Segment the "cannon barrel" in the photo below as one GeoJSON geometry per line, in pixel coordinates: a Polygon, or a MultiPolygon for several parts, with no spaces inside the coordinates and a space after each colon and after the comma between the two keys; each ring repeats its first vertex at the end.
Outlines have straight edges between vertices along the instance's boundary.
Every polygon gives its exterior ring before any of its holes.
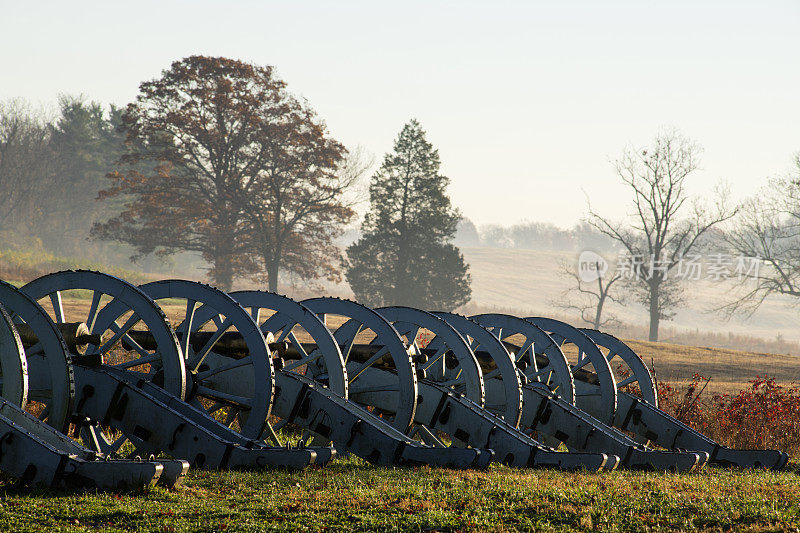
{"type": "MultiPolygon", "coordinates": [[[[224,332],[214,344],[213,348],[214,352],[236,359],[246,357],[249,353],[243,337],[237,332],[224,332]]],[[[293,344],[286,342],[273,342],[268,345],[273,353],[284,359],[293,360],[299,360],[303,355],[293,344]]],[[[354,344],[350,351],[348,360],[362,362],[367,360],[384,346],[369,344],[354,344]]],[[[151,334],[147,331],[132,330],[127,334],[145,350],[152,350],[156,348],[155,342],[151,334]]],[[[194,351],[202,350],[216,333],[207,331],[191,332],[190,339],[190,345],[194,351]]],[[[474,353],[485,372],[496,367],[490,353],[478,349],[474,353]]],[[[598,380],[596,373],[582,369],[574,371],[574,378],[584,382],[596,384],[598,380]]],[[[541,368],[549,364],[545,355],[536,354],[536,365],[541,368]]],[[[309,353],[316,349],[316,343],[301,342],[304,352],[309,353]]],[[[430,357],[436,355],[436,349],[422,348],[421,352],[423,356],[430,357]]],[[[518,347],[509,343],[504,343],[511,353],[515,354],[518,347]]],[[[123,338],[122,344],[125,349],[133,349],[130,343],[123,338]]],[[[183,332],[177,332],[178,339],[182,340],[183,332]]]]}
{"type": "MultiPolygon", "coordinates": [[[[70,322],[68,323],[57,323],[56,326],[59,330],[68,348],[73,354],[82,355],[84,354],[89,344],[98,345],[102,342],[101,336],[90,334],[86,324],[82,322],[70,322]]],[[[29,349],[39,342],[38,338],[34,331],[27,323],[14,324],[25,349],[29,349]]]]}

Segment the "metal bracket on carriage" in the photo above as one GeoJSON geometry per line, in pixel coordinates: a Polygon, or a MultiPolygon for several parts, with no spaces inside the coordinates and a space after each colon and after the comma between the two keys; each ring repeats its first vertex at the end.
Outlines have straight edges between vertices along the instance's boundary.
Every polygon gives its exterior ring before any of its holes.
{"type": "MultiPolygon", "coordinates": [[[[300,469],[316,463],[317,453],[309,449],[291,449],[272,447],[247,439],[209,416],[205,412],[182,401],[146,380],[131,381],[126,373],[117,369],[76,365],[75,372],[77,393],[74,423],[81,427],[81,434],[91,441],[97,449],[115,451],[117,446],[109,445],[96,429],[98,425],[117,429],[132,443],[138,455],[165,453],[173,457],[187,458],[194,467],[208,469],[239,469],[277,466],[300,469]]],[[[330,460],[334,453],[324,459],[330,460]]]]}
{"type": "MultiPolygon", "coordinates": [[[[542,445],[483,408],[484,388],[482,371],[467,342],[457,330],[445,320],[431,313],[408,307],[396,306],[376,309],[405,339],[416,365],[419,390],[415,417],[408,434],[420,437],[424,442],[441,447],[446,446],[437,435],[446,434],[454,447],[471,446],[493,448],[498,460],[508,465],[520,467],[549,467],[565,469],[586,468],[592,470],[613,469],[619,460],[602,453],[560,453],[542,445]],[[421,347],[420,331],[424,332],[426,347],[421,347]]],[[[389,370],[371,367],[365,369],[364,382],[375,385],[392,380],[389,370]]],[[[392,405],[390,396],[375,394],[370,397],[370,404],[383,411],[391,412],[392,405]]]]}
{"type": "Polygon", "coordinates": [[[463,448],[440,448],[424,445],[411,439],[382,419],[353,402],[343,398],[302,375],[290,372],[278,372],[277,385],[280,390],[273,408],[274,413],[288,422],[309,430],[326,441],[332,441],[336,448],[351,453],[375,465],[426,465],[460,469],[485,469],[493,458],[493,451],[489,449],[463,448]]]}
{"type": "MultiPolygon", "coordinates": [[[[0,363],[3,375],[0,406],[0,469],[19,479],[20,485],[41,484],[53,487],[77,487],[104,490],[133,489],[154,484],[158,481],[172,487],[181,483],[189,465],[184,461],[149,461],[111,460],[84,447],[24,410],[29,396],[36,397],[35,388],[28,387],[28,357],[11,318],[0,305],[0,363]]],[[[70,365],[64,342],[55,326],[37,303],[8,284],[0,282],[0,300],[6,303],[19,322],[36,327],[42,338],[39,346],[46,347],[56,362],[61,357],[61,364],[70,365]]],[[[66,392],[70,394],[71,390],[68,386],[66,392]]]]}
{"type": "Polygon", "coordinates": [[[626,391],[618,393],[618,405],[612,423],[617,428],[631,432],[670,450],[686,450],[708,453],[710,463],[722,466],[736,466],[746,468],[764,468],[779,470],[785,467],[788,461],[788,454],[777,450],[756,450],[734,449],[723,446],[659,409],[656,402],[655,387],[652,377],[639,356],[623,342],[611,335],[594,330],[582,330],[597,346],[607,351],[607,358],[619,357],[629,367],[641,393],[641,397],[626,391]]]}
{"type": "MultiPolygon", "coordinates": [[[[637,442],[621,431],[597,418],[604,415],[608,421],[616,410],[609,414],[603,408],[608,402],[598,401],[593,414],[584,410],[591,407],[580,400],[589,398],[594,386],[598,396],[608,390],[616,390],[618,385],[614,382],[604,389],[581,379],[587,366],[593,369],[600,368],[600,372],[591,372],[592,382],[597,383],[601,380],[614,381],[610,366],[606,372],[601,370],[609,364],[604,355],[586,335],[569,325],[555,320],[532,317],[525,319],[540,327],[560,349],[567,343],[571,343],[577,348],[578,356],[575,364],[570,366],[576,386],[576,399],[584,408],[579,408],[561,398],[542,382],[533,380],[523,385],[524,402],[520,427],[533,431],[538,431],[565,444],[570,449],[585,451],[602,451],[619,455],[622,459],[622,465],[629,468],[681,472],[702,468],[708,460],[707,454],[673,450],[655,450],[637,442]]],[[[533,345],[535,350],[545,350],[548,339],[542,335],[533,345]]],[[[517,357],[518,347],[511,343],[504,343],[506,348],[513,357],[517,357]]]]}
{"type": "MultiPolygon", "coordinates": [[[[383,420],[347,401],[347,374],[339,347],[325,324],[308,308],[283,296],[255,290],[230,295],[243,307],[250,311],[249,317],[254,320],[256,335],[239,326],[236,333],[225,338],[224,333],[217,335],[218,340],[203,359],[208,377],[205,387],[213,387],[219,398],[251,397],[250,386],[266,379],[240,372],[213,374],[215,368],[237,368],[241,361],[261,359],[271,354],[265,347],[265,338],[277,335],[279,345],[285,341],[291,343],[299,361],[282,361],[281,369],[275,373],[274,398],[269,419],[281,421],[261,429],[261,436],[280,444],[278,434],[283,426],[292,424],[312,433],[325,443],[333,441],[335,446],[377,464],[424,464],[463,468],[484,468],[491,459],[491,451],[463,450],[445,453],[416,444],[383,420]],[[295,335],[301,330],[315,340],[314,347],[303,347],[295,335]],[[230,340],[235,348],[232,354],[226,340],[230,340]]],[[[220,306],[210,306],[211,298],[200,298],[196,290],[179,294],[192,294],[204,304],[189,317],[198,328],[216,315],[220,306]]],[[[181,339],[188,347],[194,339],[204,339],[202,331],[193,331],[189,338],[181,339]]],[[[230,308],[224,315],[229,318],[235,314],[230,308]]],[[[168,293],[177,296],[174,285],[168,293]]],[[[201,347],[194,353],[204,353],[201,347]]],[[[317,450],[330,450],[330,448],[313,448],[317,450]]],[[[177,331],[188,331],[179,326],[177,331]]]]}
{"type": "MultiPolygon", "coordinates": [[[[86,354],[100,358],[101,364],[76,356],[75,375],[70,374],[72,390],[76,390],[75,380],[80,379],[80,389],[70,394],[67,422],[78,423],[87,442],[97,450],[106,453],[119,451],[127,439],[142,453],[165,452],[173,457],[190,458],[207,468],[258,467],[270,465],[300,468],[332,459],[333,452],[326,448],[319,454],[311,450],[291,450],[267,447],[221,424],[200,408],[194,409],[182,401],[187,391],[183,354],[174,333],[160,308],[146,293],[122,280],[96,272],[65,272],[43,276],[22,288],[38,299],[49,297],[57,319],[67,323],[61,300],[61,291],[80,289],[92,291],[92,301],[86,322],[91,335],[100,336],[101,344],[89,343],[86,354]],[[135,357],[121,358],[115,347],[122,339],[133,342],[127,334],[137,324],[145,330],[152,346],[149,351],[137,345],[130,351],[135,357]],[[113,441],[103,434],[103,426],[122,430],[123,437],[113,441]]],[[[58,365],[49,367],[38,357],[30,366],[35,389],[46,390],[50,383],[59,383],[58,365]]],[[[210,288],[207,292],[222,295],[222,301],[239,312],[239,324],[244,331],[249,323],[252,333],[260,338],[257,328],[245,311],[223,293],[210,288]]],[[[254,413],[260,408],[265,417],[271,400],[271,385],[266,394],[254,393],[252,403],[254,413]]],[[[62,395],[51,394],[46,409],[56,406],[58,413],[64,412],[62,395]]],[[[192,284],[190,288],[200,296],[204,296],[203,287],[192,284]]],[[[258,430],[265,423],[251,420],[251,425],[258,430]]],[[[266,367],[268,377],[272,368],[266,367]]]]}
{"type": "Polygon", "coordinates": [[[0,398],[0,470],[18,479],[20,485],[41,485],[57,488],[78,488],[104,490],[129,490],[153,485],[160,480],[173,487],[180,484],[189,465],[184,461],[167,461],[171,467],[180,466],[180,475],[174,473],[171,480],[166,481],[169,474],[165,472],[164,461],[107,460],[80,446],[20,408],[0,398]]]}

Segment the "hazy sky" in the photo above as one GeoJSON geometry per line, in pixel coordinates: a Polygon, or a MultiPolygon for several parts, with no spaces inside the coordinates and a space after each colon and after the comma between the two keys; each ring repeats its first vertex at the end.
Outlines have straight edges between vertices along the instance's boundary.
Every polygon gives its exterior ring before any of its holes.
{"type": "Polygon", "coordinates": [[[334,136],[349,146],[361,145],[381,159],[408,118],[418,118],[441,155],[454,203],[474,222],[509,224],[525,219],[571,225],[586,212],[586,193],[601,212],[623,215],[629,209],[628,196],[619,186],[610,164],[627,144],[646,144],[661,126],[674,126],[704,146],[703,169],[696,176],[691,190],[703,195],[720,179],[727,179],[738,198],[752,193],[771,176],[787,171],[794,152],[800,151],[800,1],[711,1],[418,2],[170,2],[31,2],[0,0],[0,98],[25,97],[37,105],[52,106],[59,93],[83,94],[97,101],[122,105],[135,98],[140,81],[157,77],[174,60],[193,54],[221,55],[276,67],[293,92],[304,95],[325,120],[334,136]]]}

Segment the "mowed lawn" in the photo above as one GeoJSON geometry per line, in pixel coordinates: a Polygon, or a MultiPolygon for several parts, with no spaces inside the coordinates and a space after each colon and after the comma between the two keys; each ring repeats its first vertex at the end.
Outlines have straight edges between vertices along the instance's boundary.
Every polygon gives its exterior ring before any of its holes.
{"type": "Polygon", "coordinates": [[[800,474],[797,467],[780,473],[709,468],[698,474],[641,473],[624,471],[597,473],[513,469],[497,465],[483,472],[422,468],[374,468],[357,459],[338,459],[327,467],[303,471],[217,472],[191,471],[184,487],[170,491],[158,488],[136,493],[73,493],[57,491],[19,492],[9,480],[1,483],[4,494],[0,507],[0,528],[5,531],[324,531],[328,530],[499,531],[527,530],[554,531],[696,531],[797,531],[800,526],[800,474]]]}
{"type": "MultiPolygon", "coordinates": [[[[524,530],[557,531],[800,531],[800,465],[795,462],[783,473],[708,468],[696,474],[647,473],[623,471],[599,473],[515,469],[494,465],[484,472],[423,468],[375,468],[356,458],[338,459],[324,468],[291,473],[282,469],[254,472],[208,472],[191,470],[184,487],[170,491],[158,487],[143,492],[102,494],[43,490],[18,490],[11,479],[0,478],[0,530],[5,531],[299,531],[403,529],[417,531],[501,531],[524,530]]],[[[797,378],[798,368],[794,357],[631,341],[631,346],[650,364],[652,357],[660,380],[678,381],[688,379],[695,371],[712,378],[709,392],[738,390],[752,377],[767,372],[785,382],[797,378]]],[[[79,298],[64,301],[69,315],[88,312],[88,300],[79,298]]],[[[174,322],[183,306],[171,303],[166,310],[174,322]]]]}

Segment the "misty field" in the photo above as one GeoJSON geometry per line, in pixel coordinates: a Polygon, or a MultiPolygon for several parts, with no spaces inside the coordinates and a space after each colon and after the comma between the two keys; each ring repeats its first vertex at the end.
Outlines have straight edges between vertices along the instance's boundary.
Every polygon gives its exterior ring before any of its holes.
{"type": "MultiPolygon", "coordinates": [[[[710,380],[704,392],[704,396],[709,397],[715,394],[729,393],[733,394],[747,387],[748,383],[757,376],[769,376],[775,378],[777,383],[785,385],[800,381],[800,357],[790,355],[758,353],[717,348],[689,346],[669,343],[656,343],[644,341],[625,339],[631,348],[642,357],[647,365],[655,367],[657,380],[667,381],[678,385],[689,382],[696,373],[710,380]]],[[[90,298],[90,292],[70,291],[64,295],[63,305],[67,317],[85,317],[88,313],[90,298]],[[79,297],[75,297],[75,292],[79,292],[79,297]]],[[[181,303],[159,302],[174,326],[178,325],[178,319],[185,311],[185,304],[181,303]]],[[[569,357],[569,345],[564,349],[569,357]]]]}
{"type": "Polygon", "coordinates": [[[607,473],[567,473],[544,470],[520,470],[494,465],[484,472],[421,468],[375,468],[355,458],[338,459],[326,468],[295,472],[276,470],[260,472],[215,472],[191,471],[184,487],[171,491],[158,488],[135,493],[87,494],[48,491],[16,492],[10,481],[2,481],[4,497],[0,506],[0,526],[3,530],[28,531],[330,531],[340,530],[487,531],[535,530],[540,531],[796,531],[800,526],[800,474],[797,463],[780,473],[709,468],[698,474],[641,473],[622,471],[607,473]]]}

